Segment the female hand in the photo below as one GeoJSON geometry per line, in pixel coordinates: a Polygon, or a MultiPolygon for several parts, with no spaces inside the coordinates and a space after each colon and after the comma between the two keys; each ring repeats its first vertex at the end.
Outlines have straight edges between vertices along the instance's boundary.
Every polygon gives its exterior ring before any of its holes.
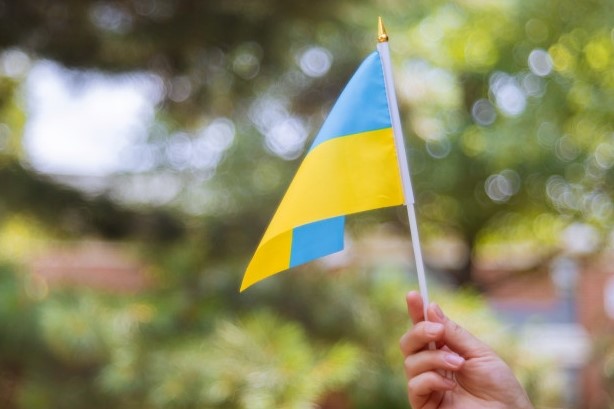
{"type": "Polygon", "coordinates": [[[532,405],[523,389],[506,363],[490,348],[457,324],[447,318],[436,304],[430,304],[427,309],[428,321],[424,320],[422,296],[415,292],[409,292],[406,297],[408,312],[414,326],[403,335],[400,341],[401,350],[405,358],[405,369],[408,380],[408,393],[410,403],[413,409],[466,409],[499,408],[533,409],[532,405]],[[436,345],[437,349],[429,349],[429,345],[436,345]]]}

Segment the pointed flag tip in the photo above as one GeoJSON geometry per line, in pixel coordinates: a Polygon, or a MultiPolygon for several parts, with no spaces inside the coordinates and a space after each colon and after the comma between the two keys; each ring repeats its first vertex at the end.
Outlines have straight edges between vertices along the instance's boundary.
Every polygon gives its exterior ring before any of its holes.
{"type": "Polygon", "coordinates": [[[243,292],[253,284],[254,283],[249,283],[244,279],[241,284],[239,291],[239,293],[241,293],[243,292]]]}
{"type": "Polygon", "coordinates": [[[383,43],[383,42],[387,42],[389,39],[388,35],[387,35],[385,27],[381,16],[379,16],[378,19],[378,42],[383,43]]]}

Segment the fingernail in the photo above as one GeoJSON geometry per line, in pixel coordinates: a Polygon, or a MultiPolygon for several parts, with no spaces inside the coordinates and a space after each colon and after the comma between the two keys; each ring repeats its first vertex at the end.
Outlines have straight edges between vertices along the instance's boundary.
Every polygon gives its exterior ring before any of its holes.
{"type": "Polygon", "coordinates": [[[431,336],[435,336],[439,335],[439,334],[443,328],[442,324],[430,322],[426,322],[425,325],[425,329],[424,329],[427,334],[431,336]]]}
{"type": "Polygon", "coordinates": [[[444,319],[445,317],[444,313],[443,312],[439,306],[437,304],[433,303],[432,306],[436,314],[440,319],[444,319]]]}
{"type": "Polygon", "coordinates": [[[445,361],[449,364],[455,367],[460,366],[465,360],[461,356],[454,354],[449,353],[449,354],[444,355],[444,361],[445,361]]]}

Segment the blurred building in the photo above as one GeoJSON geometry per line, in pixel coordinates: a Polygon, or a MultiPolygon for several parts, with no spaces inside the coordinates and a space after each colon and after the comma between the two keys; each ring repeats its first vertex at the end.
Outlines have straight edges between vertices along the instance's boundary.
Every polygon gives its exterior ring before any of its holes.
{"type": "Polygon", "coordinates": [[[64,243],[51,246],[32,259],[29,264],[33,277],[45,286],[51,288],[55,286],[69,286],[86,287],[111,292],[132,293],[140,291],[152,284],[146,270],[146,267],[121,244],[102,241],[84,241],[80,242],[64,243]]]}
{"type": "Polygon", "coordinates": [[[612,308],[614,297],[614,254],[606,254],[597,259],[582,262],[564,257],[554,259],[547,268],[523,273],[514,273],[500,270],[496,271],[485,269],[478,271],[477,281],[484,288],[486,296],[493,308],[503,320],[514,326],[520,335],[523,348],[528,353],[553,362],[563,376],[565,408],[599,409],[607,407],[607,397],[603,377],[603,362],[595,348],[599,340],[612,336],[614,332],[614,312],[612,308]]]}

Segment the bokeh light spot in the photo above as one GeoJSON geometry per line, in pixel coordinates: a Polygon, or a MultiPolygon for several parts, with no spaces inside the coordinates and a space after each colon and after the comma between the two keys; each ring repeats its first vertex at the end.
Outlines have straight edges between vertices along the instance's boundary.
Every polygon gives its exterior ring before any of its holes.
{"type": "Polygon", "coordinates": [[[89,11],[90,19],[95,26],[102,30],[118,33],[124,33],[130,30],[132,26],[132,18],[130,14],[117,5],[105,2],[99,2],[92,5],[89,11]]]}
{"type": "Polygon", "coordinates": [[[528,58],[528,64],[531,71],[534,74],[541,77],[544,77],[550,74],[553,68],[553,63],[551,58],[547,51],[540,49],[534,49],[530,54],[528,58]]]}
{"type": "Polygon", "coordinates": [[[311,47],[301,53],[301,54],[298,60],[299,65],[302,71],[307,75],[315,78],[324,76],[329,70],[332,64],[332,55],[328,50],[322,47],[311,47]]]}
{"type": "Polygon", "coordinates": [[[188,99],[192,92],[192,85],[190,79],[186,76],[179,76],[174,78],[169,82],[168,87],[168,96],[172,101],[177,102],[182,102],[188,99]]]}
{"type": "Polygon", "coordinates": [[[12,78],[22,78],[26,76],[31,66],[31,62],[29,56],[19,49],[8,49],[0,54],[0,75],[12,78]]]}
{"type": "Polygon", "coordinates": [[[505,73],[497,72],[492,75],[490,79],[490,89],[494,96],[497,106],[504,115],[512,117],[520,115],[526,107],[526,96],[523,90],[520,86],[515,78],[505,73]]]}
{"type": "Polygon", "coordinates": [[[560,72],[564,72],[572,70],[575,65],[575,60],[571,52],[567,48],[567,47],[559,43],[560,44],[556,44],[549,48],[548,53],[552,60],[553,66],[556,70],[560,72]]]}
{"type": "Polygon", "coordinates": [[[451,145],[450,141],[446,138],[441,138],[439,139],[431,139],[426,142],[426,149],[430,156],[434,158],[439,159],[446,157],[450,153],[451,149],[451,145]]]}
{"type": "Polygon", "coordinates": [[[494,107],[490,101],[486,99],[480,99],[474,103],[471,110],[474,121],[478,124],[483,126],[487,126],[492,124],[495,120],[497,115],[494,107]]]}
{"type": "Polygon", "coordinates": [[[294,117],[289,117],[273,126],[269,132],[265,135],[266,147],[277,155],[287,160],[296,159],[301,155],[304,149],[306,139],[308,135],[307,130],[302,121],[294,117]]]}
{"type": "Polygon", "coordinates": [[[260,45],[254,42],[250,42],[239,47],[234,58],[232,67],[234,72],[243,79],[248,80],[255,78],[260,71],[260,62],[262,55],[262,50],[260,45]]]}
{"type": "Polygon", "coordinates": [[[614,145],[611,143],[605,143],[605,142],[598,145],[596,149],[594,154],[596,162],[601,168],[606,169],[610,169],[614,164],[614,145]]]}
{"type": "Polygon", "coordinates": [[[502,203],[507,201],[519,191],[521,183],[520,175],[512,169],[507,169],[497,174],[494,174],[488,177],[484,185],[486,193],[491,200],[498,203],[502,203]]]}
{"type": "Polygon", "coordinates": [[[584,49],[585,56],[588,63],[591,68],[596,71],[603,71],[609,67],[612,55],[612,45],[608,38],[600,39],[602,38],[598,38],[588,43],[584,49]]]}

